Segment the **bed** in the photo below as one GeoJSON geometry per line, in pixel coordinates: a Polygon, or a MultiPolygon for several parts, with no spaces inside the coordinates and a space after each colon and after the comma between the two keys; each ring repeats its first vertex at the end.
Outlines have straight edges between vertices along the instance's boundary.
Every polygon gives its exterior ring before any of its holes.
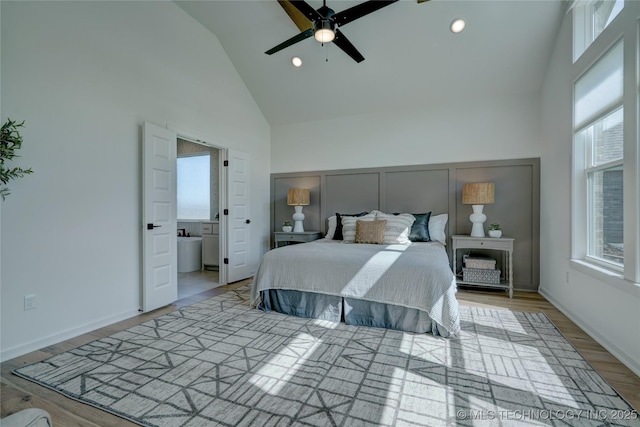
{"type": "Polygon", "coordinates": [[[438,336],[449,337],[456,336],[460,330],[455,278],[451,270],[444,244],[444,225],[441,223],[442,232],[432,230],[433,238],[408,239],[418,227],[416,216],[421,215],[423,232],[431,214],[390,214],[374,211],[360,216],[337,216],[343,227],[341,239],[336,239],[330,217],[327,237],[313,242],[282,247],[270,251],[264,255],[254,278],[251,294],[251,305],[264,310],[351,324],[387,328],[419,333],[431,333],[438,336]],[[365,238],[358,238],[361,229],[376,229],[375,233],[364,233],[365,238]],[[436,232],[443,235],[436,240],[436,232]]]}

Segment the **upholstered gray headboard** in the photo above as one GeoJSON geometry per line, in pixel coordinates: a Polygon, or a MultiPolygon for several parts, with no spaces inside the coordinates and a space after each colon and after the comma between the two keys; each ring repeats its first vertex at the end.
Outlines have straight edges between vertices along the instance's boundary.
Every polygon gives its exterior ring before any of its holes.
{"type": "Polygon", "coordinates": [[[502,224],[504,236],[515,237],[514,262],[514,285],[516,289],[537,290],[539,283],[539,200],[540,162],[538,158],[508,160],[339,170],[271,174],[271,217],[272,231],[279,231],[284,220],[290,221],[294,209],[286,204],[288,188],[306,188],[310,190],[310,205],[304,208],[305,219],[304,223],[305,231],[318,230],[326,232],[326,219],[337,212],[348,213],[376,210],[390,213],[395,212],[421,213],[431,211],[433,215],[449,213],[447,236],[455,234],[469,234],[472,228],[469,219],[471,207],[461,203],[461,186],[470,182],[493,182],[495,186],[495,203],[485,206],[484,212],[487,216],[486,228],[492,221],[502,224]]]}

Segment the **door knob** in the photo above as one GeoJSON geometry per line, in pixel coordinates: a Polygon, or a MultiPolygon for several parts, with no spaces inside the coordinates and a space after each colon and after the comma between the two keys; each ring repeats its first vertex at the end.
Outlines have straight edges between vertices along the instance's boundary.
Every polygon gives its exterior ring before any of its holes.
{"type": "Polygon", "coordinates": [[[153,230],[154,228],[158,228],[162,226],[160,225],[155,225],[151,223],[148,223],[147,226],[147,230],[153,230]]]}
{"type": "Polygon", "coordinates": [[[251,220],[250,219],[246,219],[245,222],[246,224],[250,224],[251,222],[251,220]]]}

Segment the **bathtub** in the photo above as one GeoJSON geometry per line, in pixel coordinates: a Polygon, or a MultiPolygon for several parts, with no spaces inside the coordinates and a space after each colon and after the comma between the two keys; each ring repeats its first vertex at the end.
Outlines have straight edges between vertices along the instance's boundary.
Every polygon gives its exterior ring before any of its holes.
{"type": "Polygon", "coordinates": [[[186,273],[201,270],[202,262],[202,237],[183,237],[177,236],[177,243],[178,248],[177,253],[177,269],[178,273],[186,273]]]}

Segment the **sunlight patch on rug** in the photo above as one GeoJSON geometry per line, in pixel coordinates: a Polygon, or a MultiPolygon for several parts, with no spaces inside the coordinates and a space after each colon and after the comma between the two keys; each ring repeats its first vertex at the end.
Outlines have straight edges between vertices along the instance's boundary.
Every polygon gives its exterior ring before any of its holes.
{"type": "Polygon", "coordinates": [[[145,426],[178,427],[213,426],[400,426],[501,425],[640,426],[637,412],[604,380],[543,314],[461,306],[461,337],[451,339],[384,329],[346,325],[264,312],[249,307],[249,287],[243,287],[156,318],[91,343],[16,370],[15,374],[73,398],[145,426]]]}
{"type": "Polygon", "coordinates": [[[292,339],[292,341],[276,355],[271,358],[261,369],[248,380],[250,382],[269,394],[278,395],[296,373],[300,369],[304,367],[306,360],[310,357],[321,342],[321,341],[308,334],[300,334],[292,339]]]}

